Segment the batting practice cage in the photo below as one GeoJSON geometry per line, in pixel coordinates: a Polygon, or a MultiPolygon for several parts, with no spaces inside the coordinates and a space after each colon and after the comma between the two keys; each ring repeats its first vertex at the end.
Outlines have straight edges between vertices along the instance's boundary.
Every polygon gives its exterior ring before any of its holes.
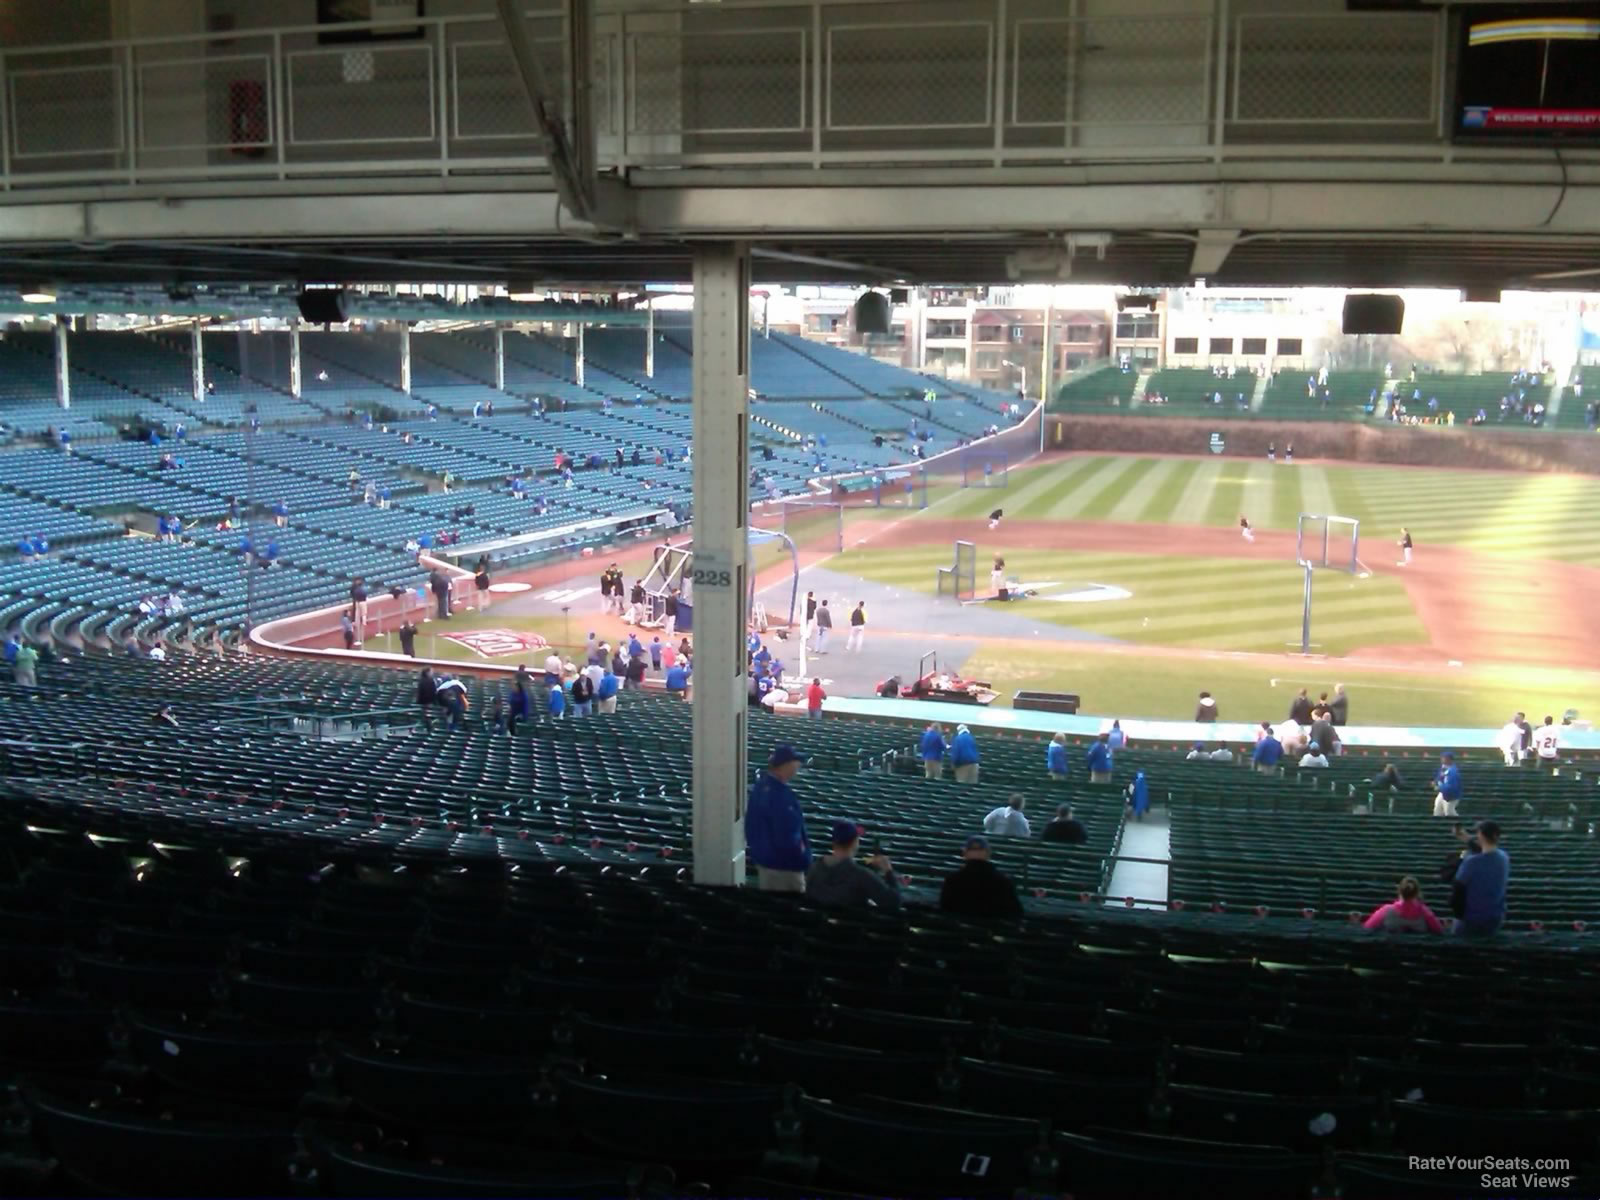
{"type": "Polygon", "coordinates": [[[1364,577],[1359,560],[1359,520],[1342,516],[1301,513],[1297,522],[1296,559],[1304,574],[1302,621],[1300,648],[1301,654],[1311,654],[1316,644],[1311,641],[1313,593],[1313,581],[1316,570],[1332,570],[1353,576],[1364,577]]]}
{"type": "Polygon", "coordinates": [[[1008,486],[1008,475],[1009,457],[1002,453],[986,450],[970,450],[963,453],[961,460],[962,488],[1004,488],[1008,486]]]}
{"type": "Polygon", "coordinates": [[[1359,520],[1335,515],[1303,514],[1298,517],[1297,532],[1297,561],[1319,568],[1335,569],[1355,574],[1359,571],[1358,558],[1359,520]]]}
{"type": "Polygon", "coordinates": [[[762,518],[771,523],[799,549],[814,550],[835,553],[844,551],[844,507],[839,501],[796,499],[780,501],[764,507],[762,518]]]}
{"type": "Polygon", "coordinates": [[[959,601],[970,601],[976,599],[976,586],[977,556],[975,543],[957,540],[954,544],[953,560],[950,566],[936,568],[936,596],[941,599],[948,595],[959,601]]]}
{"type": "MultiPolygon", "coordinates": [[[[796,543],[780,531],[750,527],[748,534],[749,555],[746,576],[751,628],[764,633],[772,626],[794,627],[797,619],[799,564],[796,543]],[[787,562],[789,570],[786,576],[758,592],[757,575],[767,568],[787,562]]],[[[665,598],[674,588],[680,592],[675,630],[680,633],[693,631],[694,576],[692,543],[658,547],[654,561],[641,580],[646,593],[646,610],[641,623],[645,628],[659,628],[663,623],[665,598]]]]}

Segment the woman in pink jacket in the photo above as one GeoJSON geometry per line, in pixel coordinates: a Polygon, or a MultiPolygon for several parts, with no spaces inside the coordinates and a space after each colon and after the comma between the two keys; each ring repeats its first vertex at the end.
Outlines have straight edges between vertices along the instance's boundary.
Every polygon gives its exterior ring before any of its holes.
{"type": "Polygon", "coordinates": [[[1418,881],[1414,877],[1408,876],[1399,880],[1397,900],[1380,907],[1369,916],[1363,924],[1365,929],[1382,931],[1443,933],[1443,927],[1438,919],[1421,899],[1418,881]]]}

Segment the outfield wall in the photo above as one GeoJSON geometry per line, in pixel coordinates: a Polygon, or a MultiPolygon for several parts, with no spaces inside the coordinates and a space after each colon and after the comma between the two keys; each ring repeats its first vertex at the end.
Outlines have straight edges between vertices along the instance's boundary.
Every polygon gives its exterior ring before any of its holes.
{"type": "Polygon", "coordinates": [[[1437,467],[1460,467],[1541,472],[1573,472],[1600,475],[1600,436],[1500,429],[1480,430],[1461,427],[1408,427],[1379,424],[1325,423],[1173,417],[1101,416],[1053,414],[1047,418],[1047,448],[1057,450],[1136,453],[1146,455],[1207,453],[1210,435],[1221,432],[1226,444],[1225,454],[1232,457],[1265,457],[1269,443],[1274,443],[1280,455],[1291,442],[1297,458],[1437,467]]]}

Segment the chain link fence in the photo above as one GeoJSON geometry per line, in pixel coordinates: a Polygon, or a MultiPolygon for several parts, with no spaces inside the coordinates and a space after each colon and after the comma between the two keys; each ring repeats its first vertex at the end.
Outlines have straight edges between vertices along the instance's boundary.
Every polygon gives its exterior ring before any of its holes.
{"type": "Polygon", "coordinates": [[[866,130],[899,128],[944,129],[987,126],[993,120],[993,24],[985,21],[950,21],[920,24],[835,24],[826,29],[825,92],[826,127],[831,130],[866,130]]]}
{"type": "Polygon", "coordinates": [[[428,142],[438,137],[434,49],[427,43],[297,51],[287,55],[289,145],[296,146],[362,143],[428,142]]]}
{"type": "Polygon", "coordinates": [[[1429,123],[1437,120],[1440,21],[1432,14],[1342,14],[1308,15],[1265,14],[1241,16],[1238,20],[1230,120],[1268,124],[1322,123],[1352,126],[1373,123],[1429,123]]]}
{"type": "MultiPolygon", "coordinates": [[[[1064,149],[1066,156],[1211,147],[1219,114],[1230,141],[1401,139],[1437,145],[1445,26],[1438,14],[1248,13],[1232,22],[1219,59],[1218,28],[1206,12],[1068,17],[1043,0],[988,4],[943,0],[868,5],[843,0],[597,13],[585,86],[603,163],[858,161],[881,150],[904,162],[1031,161],[1064,149]]],[[[254,30],[92,48],[8,49],[0,60],[0,159],[14,185],[226,177],[229,168],[310,170],[342,162],[411,172],[536,164],[539,149],[523,81],[496,21],[474,16],[417,18],[418,38],[321,44],[313,33],[254,30]]],[[[542,11],[528,23],[561,119],[568,120],[570,67],[564,17],[542,11]]]]}
{"type": "Polygon", "coordinates": [[[1016,23],[1011,44],[1009,122],[1013,126],[1061,126],[1067,122],[1071,99],[1072,63],[1078,23],[1069,20],[1025,18],[1016,23]]]}
{"type": "Polygon", "coordinates": [[[675,35],[634,34],[625,36],[627,113],[626,126],[628,133],[640,135],[681,134],[684,125],[682,82],[679,65],[683,39],[675,35]]]}
{"type": "Polygon", "coordinates": [[[222,150],[253,157],[264,154],[275,142],[272,102],[272,65],[269,53],[217,55],[203,58],[166,56],[136,65],[139,112],[138,147],[144,161],[182,159],[180,152],[222,150]]]}
{"type": "Polygon", "coordinates": [[[1170,15],[1088,19],[1026,18],[1017,22],[1011,42],[1009,122],[1014,127],[1111,126],[1204,126],[1211,106],[1212,21],[1206,17],[1170,15]]]}
{"type": "Polygon", "coordinates": [[[700,134],[802,131],[809,127],[808,50],[809,30],[801,27],[703,33],[692,35],[649,33],[629,35],[629,132],[644,134],[700,134]]]}
{"type": "Polygon", "coordinates": [[[38,169],[50,169],[53,161],[89,156],[120,155],[125,149],[124,67],[119,63],[84,65],[8,65],[7,76],[11,142],[9,154],[14,165],[30,163],[38,169]]]}
{"type": "Polygon", "coordinates": [[[1211,107],[1211,64],[1213,56],[1213,24],[1210,18],[1169,15],[1164,17],[1096,18],[1077,23],[1075,35],[1078,68],[1074,88],[1073,123],[1079,125],[1125,126],[1136,125],[1205,126],[1211,107]]]}
{"type": "MultiPolygon", "coordinates": [[[[531,107],[514,56],[503,38],[487,36],[485,27],[469,26],[472,36],[452,41],[449,46],[451,93],[451,137],[467,141],[492,141],[514,139],[531,143],[536,135],[531,107]]],[[[554,116],[568,120],[570,104],[566,40],[561,17],[529,20],[534,48],[551,94],[554,116]]],[[[618,38],[613,32],[594,32],[589,82],[591,105],[598,135],[614,134],[612,93],[613,63],[618,38]]]]}

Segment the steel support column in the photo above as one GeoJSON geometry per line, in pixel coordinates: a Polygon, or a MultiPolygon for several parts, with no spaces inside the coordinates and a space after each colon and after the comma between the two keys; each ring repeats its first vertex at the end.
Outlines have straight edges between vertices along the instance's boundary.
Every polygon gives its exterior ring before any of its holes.
{"type": "Polygon", "coordinates": [[[292,396],[298,399],[302,396],[303,388],[301,335],[300,322],[297,318],[290,321],[289,342],[289,356],[290,390],[292,396]]]}
{"type": "Polygon", "coordinates": [[[203,353],[202,324],[198,320],[191,325],[192,392],[194,401],[198,404],[203,403],[206,395],[203,353]]]}
{"type": "Polygon", "coordinates": [[[54,328],[54,363],[56,398],[59,406],[64,409],[70,409],[71,403],[70,361],[69,357],[68,340],[69,318],[57,315],[54,328]]]}
{"type": "Polygon", "coordinates": [[[576,367],[575,376],[577,384],[581,387],[585,386],[585,325],[579,321],[576,326],[576,367]]]}
{"type": "Polygon", "coordinates": [[[505,330],[503,326],[497,324],[494,329],[494,385],[497,390],[504,392],[506,388],[505,361],[505,330]]]}
{"type": "Polygon", "coordinates": [[[411,331],[409,324],[402,323],[399,330],[400,370],[400,388],[403,393],[410,395],[412,391],[412,376],[411,331]]]}
{"type": "Polygon", "coordinates": [[[747,461],[750,255],[746,244],[732,243],[698,247],[694,261],[693,440],[694,555],[692,572],[695,663],[692,706],[694,879],[697,883],[738,886],[745,875],[744,810],[749,779],[746,763],[747,680],[746,675],[748,466],[747,461]]]}
{"type": "Polygon", "coordinates": [[[647,313],[647,335],[645,365],[646,378],[654,378],[655,372],[655,343],[656,339],[655,324],[655,312],[653,303],[646,305],[647,313]]]}

